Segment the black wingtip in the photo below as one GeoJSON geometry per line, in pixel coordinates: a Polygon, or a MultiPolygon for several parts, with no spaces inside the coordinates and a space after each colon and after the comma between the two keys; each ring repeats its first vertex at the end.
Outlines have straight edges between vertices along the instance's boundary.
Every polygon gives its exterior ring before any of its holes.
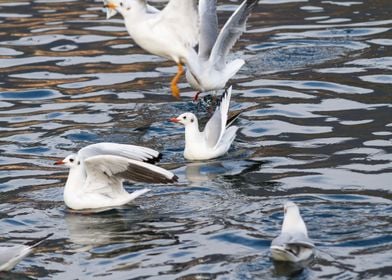
{"type": "Polygon", "coordinates": [[[236,119],[240,116],[241,112],[235,112],[231,117],[230,115],[230,119],[229,117],[226,123],[226,127],[228,127],[233,124],[236,119]]]}
{"type": "Polygon", "coordinates": [[[172,178],[172,182],[178,182],[178,178],[179,179],[177,175],[174,175],[172,178]]]}
{"type": "Polygon", "coordinates": [[[258,0],[245,0],[247,1],[246,3],[246,7],[248,8],[252,8],[258,4],[258,0]]]}
{"type": "Polygon", "coordinates": [[[42,243],[45,240],[52,236],[55,233],[51,233],[49,234],[44,237],[37,239],[35,239],[24,244],[31,247],[35,247],[42,243]]]}
{"type": "Polygon", "coordinates": [[[153,164],[158,163],[162,158],[163,155],[160,153],[159,152],[158,156],[150,158],[149,158],[143,161],[151,164],[153,164]]]}

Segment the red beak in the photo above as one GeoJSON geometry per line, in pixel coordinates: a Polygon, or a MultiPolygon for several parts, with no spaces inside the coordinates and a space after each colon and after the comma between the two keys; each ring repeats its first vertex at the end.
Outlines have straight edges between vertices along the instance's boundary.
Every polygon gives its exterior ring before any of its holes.
{"type": "Polygon", "coordinates": [[[58,160],[60,161],[57,161],[53,164],[56,165],[60,165],[64,164],[63,160],[58,160]]]}
{"type": "Polygon", "coordinates": [[[176,118],[170,118],[169,121],[172,122],[178,123],[180,121],[176,118]]]}

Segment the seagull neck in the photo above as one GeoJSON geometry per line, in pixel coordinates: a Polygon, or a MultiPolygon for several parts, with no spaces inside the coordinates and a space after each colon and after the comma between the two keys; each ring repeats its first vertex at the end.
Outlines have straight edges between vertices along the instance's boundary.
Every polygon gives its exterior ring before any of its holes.
{"type": "Polygon", "coordinates": [[[76,192],[81,190],[84,184],[86,179],[86,176],[83,165],[79,165],[71,168],[70,169],[64,190],[64,194],[65,198],[68,194],[73,194],[73,196],[76,192]]]}
{"type": "Polygon", "coordinates": [[[200,142],[201,138],[201,133],[199,130],[198,122],[196,118],[195,121],[185,126],[185,142],[189,144],[189,143],[197,141],[198,142],[200,142]]]}

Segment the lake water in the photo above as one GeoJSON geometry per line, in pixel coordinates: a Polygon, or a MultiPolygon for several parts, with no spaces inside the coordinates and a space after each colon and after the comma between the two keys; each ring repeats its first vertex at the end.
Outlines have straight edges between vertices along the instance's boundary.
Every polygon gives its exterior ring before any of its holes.
{"type": "MultiPolygon", "coordinates": [[[[106,21],[101,1],[46,0],[0,1],[0,240],[18,243],[53,232],[54,236],[30,257],[25,259],[12,272],[0,274],[1,279],[283,279],[291,276],[295,279],[392,279],[392,194],[392,50],[392,7],[389,0],[349,1],[264,0],[260,2],[248,23],[248,31],[234,47],[234,56],[245,57],[248,62],[231,81],[233,86],[232,109],[243,112],[237,123],[241,128],[230,152],[221,158],[205,162],[194,163],[184,160],[182,153],[184,145],[183,127],[166,121],[186,111],[193,111],[205,122],[210,112],[198,108],[192,101],[193,91],[183,78],[180,84],[183,98],[175,101],[170,94],[169,83],[177,69],[173,63],[144,52],[129,38],[120,16],[106,21]],[[105,141],[143,145],[162,151],[164,156],[161,165],[179,175],[179,184],[151,186],[144,184],[126,184],[129,191],[149,186],[154,190],[121,209],[96,215],[75,214],[67,210],[61,198],[68,170],[52,165],[58,160],[86,145],[105,141]],[[282,204],[288,200],[296,201],[318,249],[316,259],[303,270],[272,263],[269,252],[270,241],[279,234],[283,216],[282,204]]],[[[219,0],[219,18],[221,25],[240,2],[219,0]]]]}

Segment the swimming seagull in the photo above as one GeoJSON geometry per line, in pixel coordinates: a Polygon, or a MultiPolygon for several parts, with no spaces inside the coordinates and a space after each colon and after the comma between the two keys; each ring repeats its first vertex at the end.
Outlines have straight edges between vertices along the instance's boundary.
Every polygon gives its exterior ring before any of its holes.
{"type": "Polygon", "coordinates": [[[52,232],[46,236],[42,238],[36,239],[21,245],[9,244],[0,244],[0,271],[8,271],[14,268],[21,260],[32,252],[35,247],[39,246],[42,242],[54,234],[52,232]]]}
{"type": "Polygon", "coordinates": [[[130,194],[123,188],[123,181],[127,180],[151,183],[171,183],[177,181],[178,178],[171,172],[154,165],[161,157],[160,153],[154,150],[147,148],[138,146],[112,143],[98,143],[84,147],[75,154],[70,155],[63,159],[54,163],[57,165],[63,164],[70,168],[64,191],[64,202],[70,208],[75,210],[98,209],[96,212],[102,211],[120,206],[128,203],[143,194],[149,191],[147,188],[136,191],[130,194]]]}
{"type": "Polygon", "coordinates": [[[315,247],[313,243],[308,237],[306,226],[300,214],[298,206],[293,202],[287,202],[284,206],[284,218],[281,232],[279,236],[274,239],[271,244],[270,250],[273,259],[278,261],[299,262],[307,260],[313,256],[315,247]]]}
{"type": "Polygon", "coordinates": [[[224,88],[228,80],[238,72],[245,62],[243,59],[236,59],[227,63],[227,56],[230,50],[239,38],[246,28],[246,21],[254,7],[256,6],[258,0],[244,0],[241,4],[226,22],[218,36],[218,22],[216,10],[216,0],[200,0],[199,5],[200,28],[198,54],[193,51],[188,56],[186,78],[190,85],[198,91],[193,100],[197,100],[199,93],[202,92],[216,90],[224,88]]]}
{"type": "Polygon", "coordinates": [[[184,72],[182,64],[186,63],[187,57],[190,50],[197,44],[199,29],[197,5],[196,0],[170,0],[164,9],[159,10],[147,4],[145,0],[104,0],[105,7],[107,8],[107,18],[113,17],[118,11],[123,17],[128,33],[139,46],[150,53],[172,60],[177,63],[178,69],[177,73],[171,82],[172,95],[177,98],[181,95],[177,84],[181,76],[184,72]]]}
{"type": "Polygon", "coordinates": [[[183,124],[185,127],[185,141],[184,158],[191,160],[204,160],[218,157],[226,153],[229,149],[234,139],[235,139],[238,128],[237,126],[230,126],[239,115],[239,112],[229,119],[228,118],[228,113],[232,87],[229,87],[224,93],[219,107],[217,107],[213,115],[207,123],[205,127],[204,131],[200,132],[197,118],[194,114],[189,112],[181,114],[176,118],[171,118],[170,121],[183,124]]]}

